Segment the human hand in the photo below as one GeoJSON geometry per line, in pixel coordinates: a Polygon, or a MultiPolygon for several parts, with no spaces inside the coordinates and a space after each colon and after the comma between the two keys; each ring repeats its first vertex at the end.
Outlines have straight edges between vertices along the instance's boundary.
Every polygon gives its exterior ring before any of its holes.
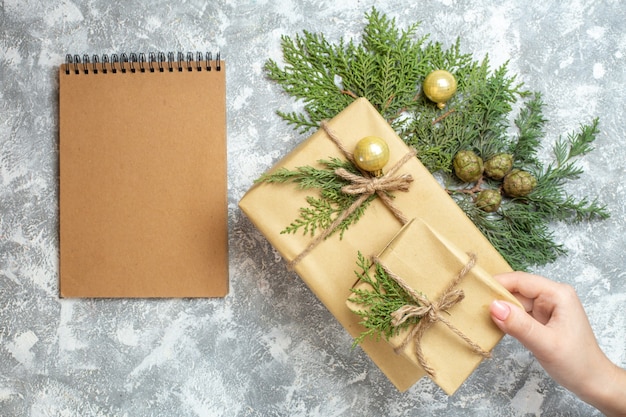
{"type": "Polygon", "coordinates": [[[599,347],[583,307],[575,291],[571,286],[555,282],[543,277],[521,272],[515,272],[494,276],[497,280],[519,300],[525,311],[514,305],[500,300],[495,300],[490,307],[492,319],[501,330],[517,339],[532,352],[549,375],[557,382],[608,415],[626,415],[626,372],[615,365],[606,357],[599,347]]]}

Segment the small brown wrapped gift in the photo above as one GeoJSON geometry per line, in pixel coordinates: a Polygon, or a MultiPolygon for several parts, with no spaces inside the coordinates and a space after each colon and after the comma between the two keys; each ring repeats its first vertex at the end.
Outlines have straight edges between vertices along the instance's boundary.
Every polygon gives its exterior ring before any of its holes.
{"type": "MultiPolygon", "coordinates": [[[[402,318],[421,317],[418,325],[406,326],[388,340],[394,349],[416,365],[424,368],[432,379],[449,395],[453,394],[500,340],[503,333],[492,323],[489,312],[489,305],[495,298],[517,303],[516,299],[482,268],[475,264],[477,257],[463,252],[421,220],[413,219],[402,228],[395,237],[374,260],[387,274],[413,295],[414,301],[399,308],[392,315],[400,326],[402,318]]],[[[368,283],[359,282],[354,289],[371,292],[372,288],[368,283]]],[[[350,299],[347,304],[351,310],[365,310],[364,305],[351,303],[350,299]]]]}
{"type": "MultiPolygon", "coordinates": [[[[357,337],[361,332],[360,318],[349,309],[346,303],[355,282],[355,261],[359,251],[367,255],[377,254],[390,242],[403,225],[377,197],[369,205],[361,219],[342,235],[335,233],[310,250],[293,268],[315,294],[352,336],[357,337]]],[[[479,267],[491,274],[510,271],[510,267],[418,159],[413,156],[399,168],[397,175],[411,174],[413,181],[407,192],[393,192],[393,204],[407,219],[420,218],[462,251],[476,253],[479,267]]],[[[300,213],[301,208],[306,206],[306,197],[315,190],[302,190],[291,184],[276,184],[261,182],[254,185],[239,202],[239,206],[257,228],[280,253],[290,263],[304,252],[314,238],[307,234],[285,234],[281,233],[300,213]]],[[[376,136],[385,139],[391,152],[388,166],[393,166],[407,154],[410,150],[373,106],[364,98],[356,100],[327,124],[347,150],[352,150],[360,139],[366,136],[376,136]]],[[[390,344],[369,339],[360,344],[364,350],[399,390],[404,391],[426,374],[423,369],[403,355],[396,354],[390,344]]],[[[304,141],[275,165],[269,172],[282,168],[293,169],[304,166],[321,167],[318,161],[333,157],[345,159],[344,155],[325,130],[321,129],[304,141]]]]}

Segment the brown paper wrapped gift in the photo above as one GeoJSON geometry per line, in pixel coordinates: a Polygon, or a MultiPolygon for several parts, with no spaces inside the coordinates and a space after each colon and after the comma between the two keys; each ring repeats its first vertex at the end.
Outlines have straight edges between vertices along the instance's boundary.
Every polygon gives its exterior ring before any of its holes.
{"type": "MultiPolygon", "coordinates": [[[[358,317],[345,304],[356,279],[354,271],[358,251],[368,255],[379,253],[403,226],[378,197],[368,207],[361,219],[344,233],[342,239],[337,232],[318,245],[294,267],[295,271],[351,335],[356,336],[363,330],[358,317]]],[[[478,265],[490,274],[509,271],[511,268],[417,158],[413,157],[401,166],[398,175],[409,173],[414,179],[408,192],[394,192],[393,204],[409,219],[417,217],[423,219],[434,229],[462,251],[475,253],[478,258],[478,265]]],[[[293,184],[274,184],[261,182],[254,185],[239,202],[239,206],[258,229],[287,261],[291,261],[305,250],[313,238],[309,235],[280,233],[300,214],[300,208],[308,206],[305,200],[315,190],[300,190],[293,184]]],[[[352,150],[357,142],[365,136],[377,136],[386,140],[390,150],[389,167],[393,165],[411,151],[373,106],[365,98],[356,100],[327,123],[348,150],[352,150]]],[[[391,345],[366,339],[361,347],[399,390],[404,391],[425,375],[425,371],[403,355],[395,354],[391,345]]],[[[319,166],[318,161],[333,157],[344,158],[343,154],[324,130],[319,130],[303,142],[276,164],[271,171],[284,167],[290,169],[305,166],[319,166]]]]}
{"type": "MultiPolygon", "coordinates": [[[[481,267],[472,263],[479,258],[464,252],[419,219],[414,219],[405,225],[375,259],[389,273],[402,279],[402,284],[416,292],[416,297],[432,304],[441,303],[444,295],[454,296],[462,292],[463,298],[455,301],[451,307],[439,312],[445,322],[436,320],[428,326],[418,341],[411,333],[415,326],[405,327],[388,340],[394,349],[419,367],[422,362],[430,371],[432,379],[448,394],[453,394],[481,362],[483,354],[487,355],[502,337],[502,332],[492,323],[489,312],[489,305],[495,298],[517,303],[516,299],[481,267]],[[419,343],[422,359],[420,364],[415,343],[419,343]]],[[[360,282],[354,288],[371,292],[372,288],[368,283],[360,282]]],[[[348,307],[353,310],[363,310],[367,307],[347,301],[348,307]]],[[[369,277],[374,276],[372,266],[369,277]]],[[[421,303],[416,303],[423,307],[428,305],[421,303]]]]}

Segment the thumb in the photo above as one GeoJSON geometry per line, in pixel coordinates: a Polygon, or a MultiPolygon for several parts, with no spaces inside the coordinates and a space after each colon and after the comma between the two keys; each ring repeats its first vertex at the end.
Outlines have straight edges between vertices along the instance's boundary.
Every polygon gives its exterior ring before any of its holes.
{"type": "Polygon", "coordinates": [[[550,344],[549,337],[547,330],[542,324],[538,322],[531,316],[517,306],[507,302],[499,300],[496,300],[491,303],[490,310],[491,317],[494,322],[501,330],[517,339],[528,349],[534,353],[541,352],[544,348],[550,344]]]}

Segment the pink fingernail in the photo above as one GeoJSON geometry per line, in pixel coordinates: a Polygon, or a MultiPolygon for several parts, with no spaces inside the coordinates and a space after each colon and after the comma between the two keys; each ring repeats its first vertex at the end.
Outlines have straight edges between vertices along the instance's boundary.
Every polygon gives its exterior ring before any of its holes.
{"type": "Polygon", "coordinates": [[[511,311],[509,305],[499,300],[494,300],[491,305],[491,312],[498,320],[505,321],[508,317],[511,311]]]}

